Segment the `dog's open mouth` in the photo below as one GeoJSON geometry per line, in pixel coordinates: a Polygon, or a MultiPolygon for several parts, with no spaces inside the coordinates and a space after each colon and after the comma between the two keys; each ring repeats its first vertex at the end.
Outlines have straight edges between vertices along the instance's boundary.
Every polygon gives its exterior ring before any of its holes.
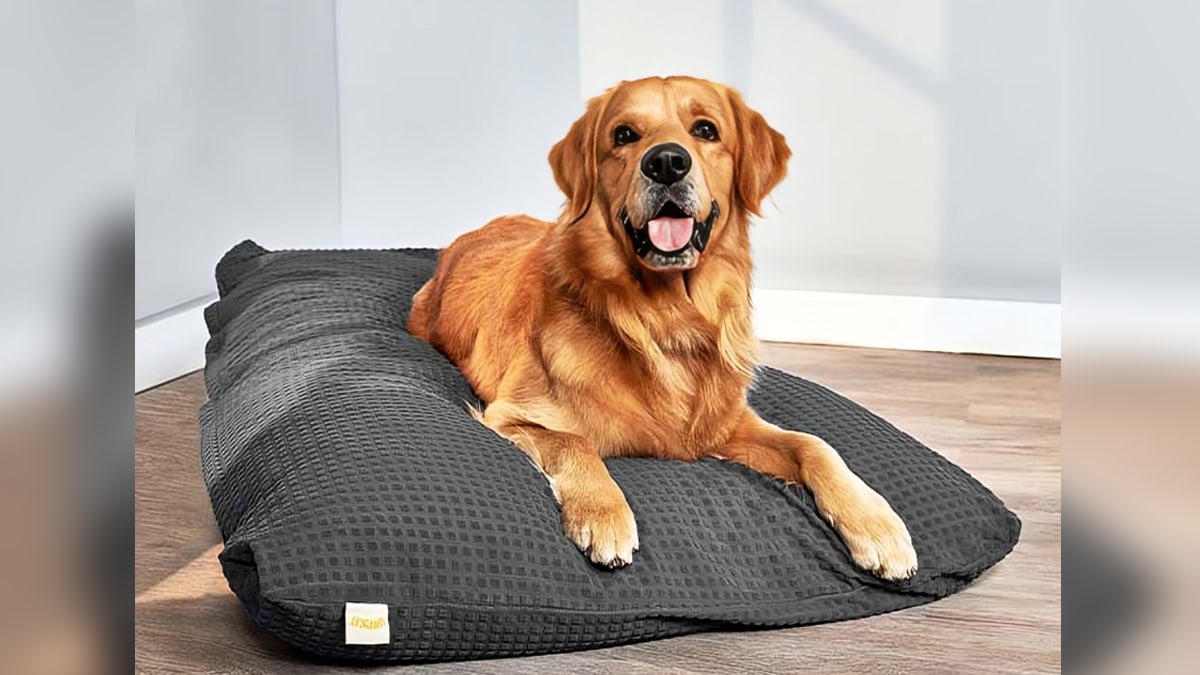
{"type": "Polygon", "coordinates": [[[620,216],[626,231],[631,240],[635,253],[652,267],[658,269],[689,268],[694,266],[699,255],[707,245],[712,225],[720,213],[716,201],[712,202],[709,215],[703,220],[699,220],[672,201],[667,200],[643,227],[635,227],[631,221],[626,210],[622,209],[620,216]]]}
{"type": "Polygon", "coordinates": [[[646,223],[647,236],[651,244],[660,251],[666,253],[679,251],[690,243],[695,227],[694,219],[673,202],[668,200],[654,217],[646,223]]]}

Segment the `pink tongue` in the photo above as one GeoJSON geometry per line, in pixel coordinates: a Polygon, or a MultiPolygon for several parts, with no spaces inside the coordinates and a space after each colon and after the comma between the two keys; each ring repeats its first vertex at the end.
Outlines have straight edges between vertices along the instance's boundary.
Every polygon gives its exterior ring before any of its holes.
{"type": "Polygon", "coordinates": [[[690,240],[693,230],[693,220],[689,218],[672,218],[664,217],[650,220],[647,225],[649,238],[656,248],[664,252],[673,252],[683,248],[690,240]]]}

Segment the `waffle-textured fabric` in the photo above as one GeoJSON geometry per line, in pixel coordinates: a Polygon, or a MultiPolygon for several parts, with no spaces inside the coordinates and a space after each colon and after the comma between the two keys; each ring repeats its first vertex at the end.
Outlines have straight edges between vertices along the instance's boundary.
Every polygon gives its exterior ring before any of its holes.
{"type": "Polygon", "coordinates": [[[558,508],[545,479],[520,450],[473,419],[467,409],[479,401],[457,369],[434,349],[405,331],[412,296],[436,268],[436,250],[267,251],[247,240],[227,253],[216,269],[220,299],[207,308],[207,400],[201,412],[203,475],[226,546],[219,557],[227,580],[255,623],[306,653],[329,659],[404,662],[525,655],[621,644],[711,629],[787,626],[856,618],[920,604],[954,593],[1006,555],[1017,542],[1021,522],[990,491],[961,469],[854,402],[809,381],[766,367],[759,369],[749,402],[767,421],[819,435],[838,448],[851,468],[887,498],[908,525],[921,566],[913,580],[890,584],[856,568],[836,533],[817,515],[809,493],[724,461],[682,462],[628,457],[606,461],[637,517],[641,547],[630,567],[611,571],[593,566],[562,532],[558,508]],[[348,602],[387,603],[390,643],[366,646],[345,644],[344,605],[348,602]]]}

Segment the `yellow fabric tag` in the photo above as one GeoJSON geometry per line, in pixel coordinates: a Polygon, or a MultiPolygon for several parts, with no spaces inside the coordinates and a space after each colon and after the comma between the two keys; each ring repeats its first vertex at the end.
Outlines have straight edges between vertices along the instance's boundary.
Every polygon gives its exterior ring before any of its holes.
{"type": "Polygon", "coordinates": [[[390,630],[388,620],[388,608],[386,604],[372,603],[362,603],[346,602],[345,607],[345,644],[356,644],[365,645],[388,644],[390,640],[390,630]]]}

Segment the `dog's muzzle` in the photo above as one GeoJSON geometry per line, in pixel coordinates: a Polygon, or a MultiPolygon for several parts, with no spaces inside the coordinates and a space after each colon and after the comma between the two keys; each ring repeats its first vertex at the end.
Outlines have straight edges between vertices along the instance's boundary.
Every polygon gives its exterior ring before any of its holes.
{"type": "Polygon", "coordinates": [[[690,267],[694,265],[698,255],[704,251],[708,243],[713,224],[719,216],[719,206],[714,199],[709,215],[703,221],[693,218],[672,201],[666,201],[653,218],[640,228],[633,225],[625,208],[620,213],[622,223],[637,255],[655,268],[690,267]]]}

